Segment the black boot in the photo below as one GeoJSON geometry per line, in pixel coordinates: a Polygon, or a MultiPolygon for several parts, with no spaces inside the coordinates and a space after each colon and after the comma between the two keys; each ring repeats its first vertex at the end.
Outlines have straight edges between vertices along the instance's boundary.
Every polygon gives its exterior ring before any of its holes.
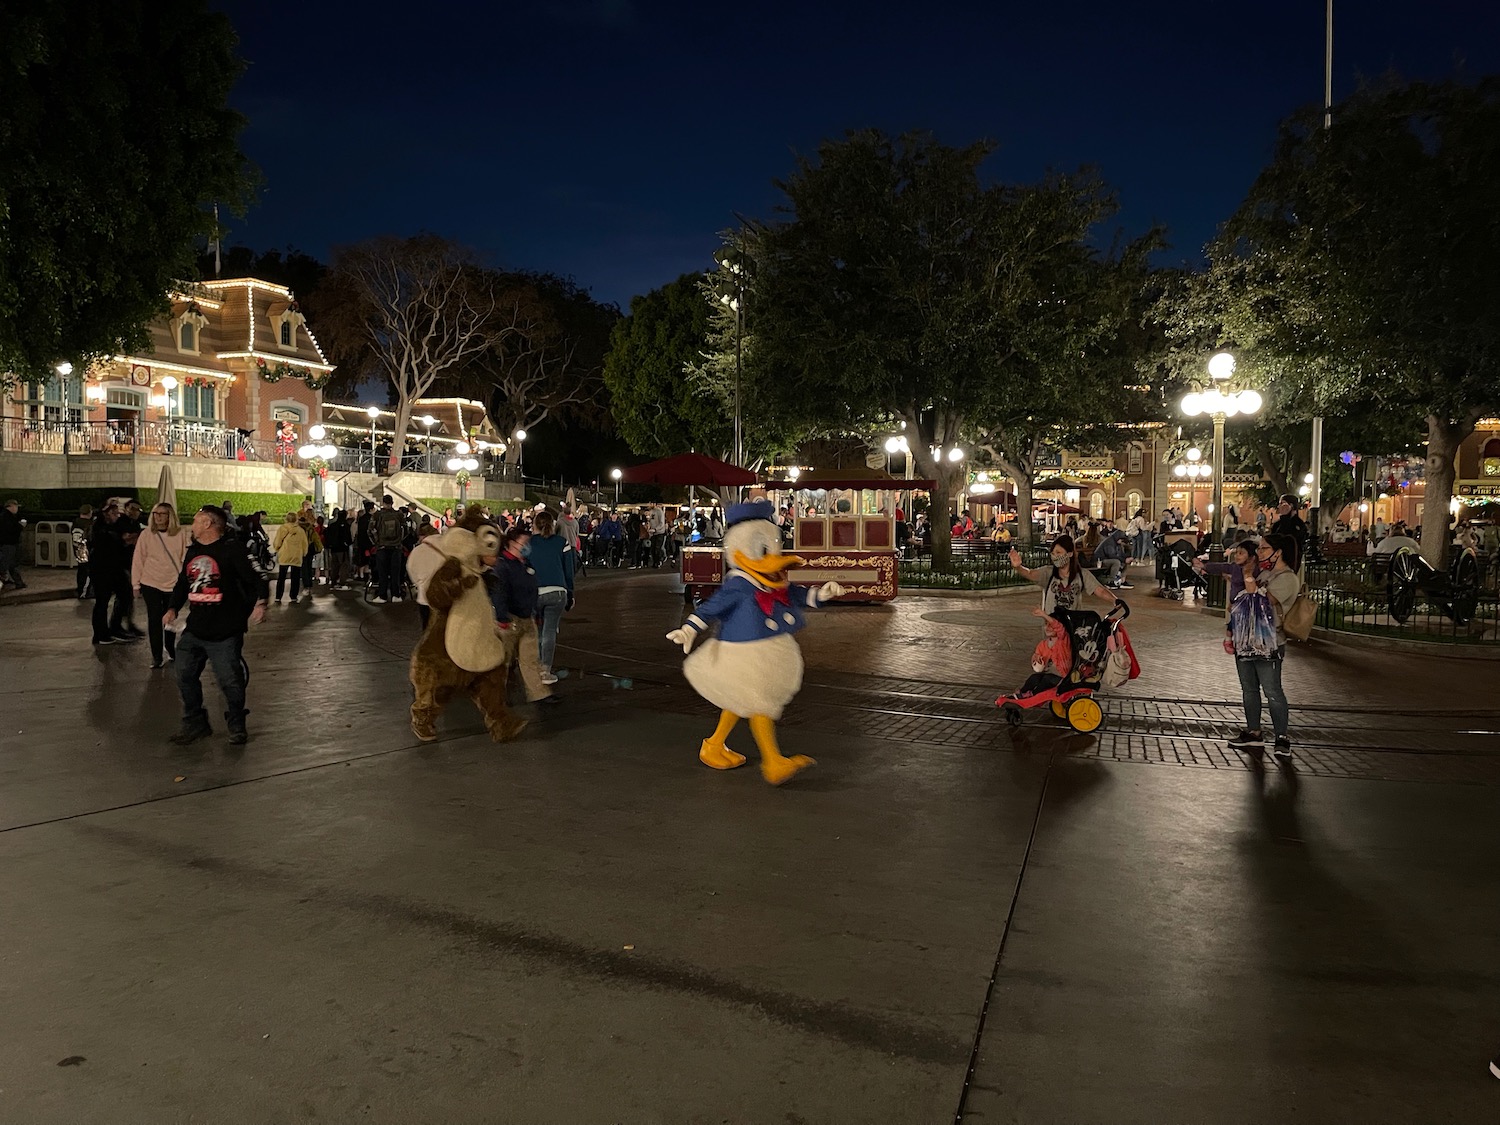
{"type": "Polygon", "coordinates": [[[245,717],[248,713],[248,709],[237,714],[230,712],[226,712],[225,717],[228,730],[228,742],[232,745],[244,745],[248,739],[245,717]]]}
{"type": "Polygon", "coordinates": [[[169,741],[176,745],[185,746],[210,736],[213,730],[205,717],[194,721],[185,720],[177,733],[169,737],[169,741]]]}

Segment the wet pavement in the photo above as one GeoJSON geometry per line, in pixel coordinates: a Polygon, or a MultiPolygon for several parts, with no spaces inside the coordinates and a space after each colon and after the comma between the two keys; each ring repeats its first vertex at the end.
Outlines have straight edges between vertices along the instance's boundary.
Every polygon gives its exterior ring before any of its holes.
{"type": "Polygon", "coordinates": [[[84,1123],[295,1120],[599,1122],[1496,1121],[1500,1090],[1485,1065],[1500,1045],[1500,887],[1493,875],[1500,781],[1500,665],[1317,646],[1288,658],[1297,769],[1264,768],[1222,744],[1236,723],[1237,684],[1213,619],[1130,593],[1142,678],[1105,702],[1105,727],[1084,737],[1041,719],[1006,728],[991,701],[1023,678],[1037,636],[1028,597],[930,596],[816,613],[803,636],[807,681],[781,729],[784,750],[817,756],[818,767],[777,791],[748,769],[720,775],[694,757],[715,716],[681,681],[680,654],[661,638],[683,611],[668,575],[611,573],[586,579],[563,631],[564,705],[539,709],[521,741],[496,749],[467,703],[453,707],[435,744],[419,745],[406,727],[405,656],[416,636],[414,611],[321,592],[251,633],[250,746],[170,747],[177,694],[140,645],[90,652],[86,606],[58,601],[3,610],[0,764],[0,1121],[84,1123]]]}

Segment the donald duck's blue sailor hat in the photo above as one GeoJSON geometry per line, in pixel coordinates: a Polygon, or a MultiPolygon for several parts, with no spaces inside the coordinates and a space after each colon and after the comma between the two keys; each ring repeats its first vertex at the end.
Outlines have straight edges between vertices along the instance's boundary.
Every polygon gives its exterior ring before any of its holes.
{"type": "Polygon", "coordinates": [[[739,523],[754,520],[774,521],[775,513],[774,505],[765,498],[732,504],[726,509],[725,524],[726,529],[739,523]]]}

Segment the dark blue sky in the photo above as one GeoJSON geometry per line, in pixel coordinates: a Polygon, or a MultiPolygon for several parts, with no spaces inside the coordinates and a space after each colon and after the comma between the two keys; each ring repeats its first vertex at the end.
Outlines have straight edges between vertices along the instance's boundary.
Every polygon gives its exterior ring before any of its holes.
{"type": "MultiPolygon", "coordinates": [[[[949,144],[989,137],[1000,144],[986,171],[998,179],[1033,180],[1049,170],[1094,164],[1121,195],[1121,227],[1135,235],[1155,221],[1168,225],[1173,261],[1192,258],[1239,201],[1270,152],[1279,120],[1323,95],[1324,0],[1124,0],[1042,4],[815,0],[724,3],[665,0],[570,0],[337,3],[315,0],[279,7],[224,0],[250,66],[233,101],[251,120],[243,145],[267,181],[247,219],[233,221],[231,239],[263,250],[291,245],[325,258],[333,246],[377,234],[431,230],[471,245],[499,265],[568,274],[602,300],[619,302],[704,266],[735,213],[767,217],[779,200],[771,181],[791,172],[794,157],[851,128],[928,129],[949,144]]],[[[1493,0],[1335,0],[1335,99],[1390,69],[1413,78],[1500,71],[1500,4],[1493,0]]]]}

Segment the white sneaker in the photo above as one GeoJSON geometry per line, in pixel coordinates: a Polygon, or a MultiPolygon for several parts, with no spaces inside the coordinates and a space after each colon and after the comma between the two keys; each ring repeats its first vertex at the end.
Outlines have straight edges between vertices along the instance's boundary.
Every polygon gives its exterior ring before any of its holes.
{"type": "Polygon", "coordinates": [[[373,599],[372,598],[373,604],[388,604],[388,599],[384,597],[377,597],[373,599]]]}
{"type": "Polygon", "coordinates": [[[543,670],[540,677],[541,681],[545,684],[554,684],[558,682],[559,678],[549,670],[543,670]]]}

